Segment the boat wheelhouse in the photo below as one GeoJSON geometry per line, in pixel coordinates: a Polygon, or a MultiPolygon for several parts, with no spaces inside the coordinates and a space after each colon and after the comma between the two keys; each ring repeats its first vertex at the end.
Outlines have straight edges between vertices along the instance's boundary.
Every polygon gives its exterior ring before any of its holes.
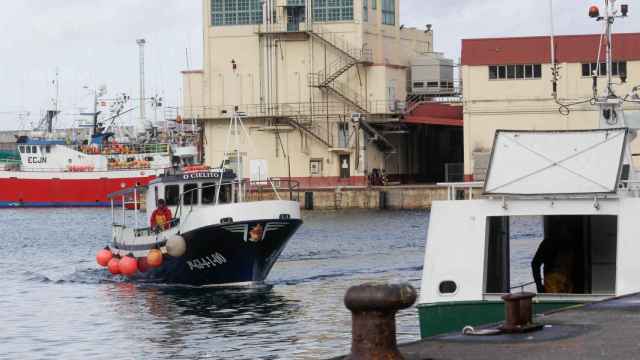
{"type": "Polygon", "coordinates": [[[112,194],[114,220],[111,250],[116,257],[130,256],[142,260],[152,249],[160,249],[165,256],[162,266],[140,275],[150,281],[183,285],[206,286],[250,285],[263,282],[291,237],[302,223],[299,202],[290,200],[282,200],[279,193],[287,188],[278,188],[272,180],[256,182],[239,179],[231,169],[208,169],[188,172],[175,171],[154,180],[145,188],[136,187],[112,194]],[[162,229],[153,229],[147,225],[159,199],[165,200],[173,215],[172,220],[162,229]],[[126,210],[133,200],[133,209],[138,208],[140,192],[146,192],[147,215],[140,219],[136,210],[133,220],[127,217],[126,210]],[[116,202],[122,203],[122,217],[116,216],[115,211],[116,202]],[[176,243],[183,251],[172,250],[176,243]],[[270,194],[265,193],[264,189],[270,190],[270,194]]]}
{"type": "Polygon", "coordinates": [[[640,236],[640,181],[629,179],[631,160],[629,142],[632,137],[626,128],[577,131],[497,131],[486,182],[446,184],[449,188],[449,200],[433,202],[426,248],[421,293],[418,307],[422,337],[462,330],[464,326],[494,323],[504,320],[503,295],[522,290],[538,292],[534,302],[534,311],[538,313],[558,308],[595,301],[640,291],[640,279],[635,275],[639,272],[640,236]],[[570,286],[553,293],[547,285],[552,275],[544,279],[544,289],[536,288],[534,275],[536,258],[544,240],[557,249],[545,262],[545,277],[552,267],[564,266],[570,286]]]}

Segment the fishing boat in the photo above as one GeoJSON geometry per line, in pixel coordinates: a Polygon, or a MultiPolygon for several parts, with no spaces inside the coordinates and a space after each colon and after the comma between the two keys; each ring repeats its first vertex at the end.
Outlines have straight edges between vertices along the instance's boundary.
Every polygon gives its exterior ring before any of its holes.
{"type": "MultiPolygon", "coordinates": [[[[177,168],[171,169],[161,176],[151,181],[147,187],[134,187],[111,194],[113,219],[113,234],[111,243],[97,255],[97,261],[115,275],[120,274],[153,282],[197,286],[242,286],[259,284],[264,281],[289,240],[302,223],[299,203],[293,200],[292,185],[285,186],[286,180],[279,179],[277,184],[272,180],[251,181],[242,177],[242,168],[233,169],[225,165],[214,169],[202,167],[188,170],[177,168]],[[133,219],[127,216],[127,205],[132,201],[136,210],[141,192],[146,194],[147,212],[141,222],[135,210],[133,219]],[[159,202],[166,204],[170,211],[169,219],[161,226],[151,226],[159,202]],[[114,215],[117,201],[121,204],[122,217],[114,215]],[[280,197],[283,189],[289,191],[289,199],[285,200],[280,197]]],[[[236,130],[242,127],[240,118],[234,115],[231,122],[236,130]]],[[[237,148],[235,154],[240,154],[237,148]]]]}
{"type": "MultiPolygon", "coordinates": [[[[602,96],[594,96],[591,103],[599,108],[600,124],[598,129],[567,131],[526,131],[498,130],[495,135],[488,171],[484,183],[447,183],[448,195],[447,201],[434,201],[430,217],[418,311],[422,338],[460,330],[468,326],[496,323],[504,320],[503,295],[526,291],[537,293],[533,305],[535,313],[640,292],[639,263],[640,245],[637,240],[640,235],[640,172],[634,167],[631,144],[640,128],[640,119],[624,109],[625,102],[640,102],[636,87],[627,97],[617,97],[612,90],[615,86],[609,73],[607,92],[602,96]],[[512,249],[520,246],[513,229],[514,222],[532,221],[540,224],[541,244],[515,256],[512,249]],[[525,266],[517,270],[516,263],[525,266]]],[[[607,24],[606,35],[610,38],[613,16],[602,17],[607,24]]],[[[607,64],[611,67],[611,56],[607,52],[607,64]]]]}
{"type": "Polygon", "coordinates": [[[141,136],[128,137],[118,140],[116,135],[117,127],[102,125],[127,112],[120,113],[107,119],[98,120],[99,111],[90,114],[93,118],[90,135],[83,139],[72,139],[58,136],[54,133],[52,124],[59,111],[49,110],[39,126],[28,135],[18,137],[16,144],[16,152],[13,157],[5,156],[0,167],[0,208],[4,207],[109,206],[108,194],[128,187],[146,184],[175,163],[186,165],[193,164],[198,157],[198,150],[194,142],[197,135],[191,134],[190,141],[185,141],[182,135],[179,141],[174,141],[176,137],[169,134],[163,139],[150,129],[141,136]]]}

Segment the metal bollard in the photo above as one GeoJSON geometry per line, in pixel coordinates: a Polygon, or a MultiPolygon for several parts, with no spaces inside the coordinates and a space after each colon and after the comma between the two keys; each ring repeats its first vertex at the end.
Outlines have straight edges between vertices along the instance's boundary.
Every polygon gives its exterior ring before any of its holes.
{"type": "Polygon", "coordinates": [[[505,303],[505,322],[499,329],[506,333],[518,333],[532,331],[540,329],[542,325],[535,325],[533,322],[532,299],[537,295],[532,293],[522,292],[521,293],[507,294],[502,297],[505,303]]]}
{"type": "Polygon", "coordinates": [[[344,301],[346,306],[352,313],[352,339],[351,354],[345,359],[354,360],[373,360],[377,359],[394,360],[404,359],[397,348],[395,315],[398,311],[412,306],[418,297],[416,291],[410,284],[395,285],[368,283],[352,287],[347,291],[344,301]]]}

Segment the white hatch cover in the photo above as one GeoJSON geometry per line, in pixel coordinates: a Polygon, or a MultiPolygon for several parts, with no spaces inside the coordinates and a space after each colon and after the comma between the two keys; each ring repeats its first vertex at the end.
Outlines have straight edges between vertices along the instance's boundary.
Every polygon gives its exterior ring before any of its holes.
{"type": "Polygon", "coordinates": [[[486,195],[544,195],[567,194],[591,194],[614,193],[617,187],[622,167],[627,129],[604,129],[576,131],[519,131],[497,130],[484,189],[486,195]]]}

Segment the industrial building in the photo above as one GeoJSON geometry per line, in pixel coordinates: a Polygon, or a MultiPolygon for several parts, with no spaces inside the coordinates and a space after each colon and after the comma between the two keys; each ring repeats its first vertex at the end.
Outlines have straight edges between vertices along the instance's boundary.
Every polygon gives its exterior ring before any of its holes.
{"type": "MultiPolygon", "coordinates": [[[[599,124],[598,106],[591,105],[589,99],[593,97],[592,76],[599,58],[598,90],[602,93],[606,84],[607,68],[605,62],[604,45],[598,56],[598,49],[601,39],[601,35],[570,35],[554,37],[555,58],[558,74],[557,102],[552,95],[553,68],[551,58],[551,38],[547,36],[473,39],[462,40],[462,81],[464,85],[463,99],[464,109],[464,173],[467,180],[484,180],[495,131],[499,129],[544,130],[553,130],[597,128],[599,124]]],[[[611,70],[616,83],[614,91],[622,97],[630,93],[633,87],[640,85],[640,33],[625,33],[613,35],[613,65],[611,70]]],[[[639,110],[637,105],[629,103],[626,107],[628,115],[637,116],[639,110]]],[[[633,145],[636,153],[640,150],[637,140],[633,145]]]]}
{"type": "Polygon", "coordinates": [[[448,96],[455,92],[452,62],[433,52],[433,32],[430,26],[420,29],[400,25],[399,0],[203,0],[203,24],[204,54],[203,69],[183,71],[183,117],[203,120],[205,136],[205,163],[217,167],[227,157],[254,180],[270,177],[292,177],[306,187],[364,186],[368,184],[368,176],[378,169],[400,181],[442,181],[451,163],[462,163],[462,122],[460,108],[444,104],[433,104],[426,100],[434,96],[448,96]],[[244,139],[241,154],[230,153],[226,141],[230,117],[233,113],[242,116],[250,140],[244,139]]]}

